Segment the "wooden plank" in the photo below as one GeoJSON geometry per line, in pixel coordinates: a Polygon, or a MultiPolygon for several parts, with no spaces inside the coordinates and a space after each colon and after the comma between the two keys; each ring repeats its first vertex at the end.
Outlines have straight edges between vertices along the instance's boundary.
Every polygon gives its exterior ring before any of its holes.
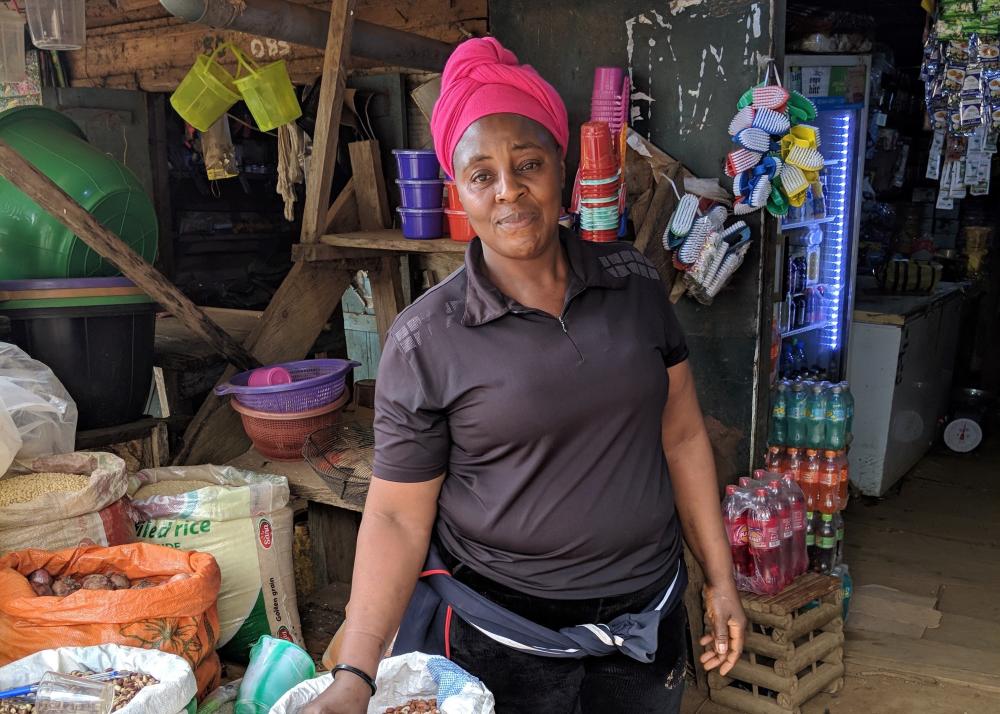
{"type": "Polygon", "coordinates": [[[829,661],[840,662],[842,655],[843,634],[824,632],[808,642],[794,649],[792,654],[776,660],[774,667],[776,673],[783,676],[795,676],[808,666],[819,661],[829,661]]]}
{"type": "Polygon", "coordinates": [[[710,699],[714,702],[746,714],[800,714],[800,709],[796,707],[790,710],[779,706],[775,700],[760,696],[756,696],[749,692],[732,687],[727,687],[711,691],[710,699]]]}
{"type": "Polygon", "coordinates": [[[331,583],[350,583],[352,578],[357,540],[361,517],[358,513],[337,508],[317,502],[309,501],[308,512],[314,570],[317,587],[323,587],[331,583]]]}
{"type": "Polygon", "coordinates": [[[844,665],[840,663],[825,663],[802,678],[796,691],[790,693],[778,692],[778,704],[788,709],[798,706],[833,684],[837,680],[844,676],[844,665]]]}
{"type": "Polygon", "coordinates": [[[56,184],[31,164],[5,142],[0,139],[0,174],[75,234],[94,251],[110,262],[165,309],[187,325],[192,331],[214,347],[232,363],[244,369],[251,369],[259,364],[253,356],[216,324],[185,295],[116,235],[103,226],[56,184]]]}
{"type": "Polygon", "coordinates": [[[793,642],[808,633],[832,622],[839,621],[843,611],[840,606],[824,603],[795,618],[791,626],[786,629],[775,629],[771,636],[779,643],[793,642]]]}
{"type": "Polygon", "coordinates": [[[346,248],[354,248],[384,250],[408,253],[455,253],[464,254],[469,244],[445,239],[416,240],[404,238],[400,230],[392,229],[350,233],[328,234],[320,237],[319,241],[325,245],[346,248]]]}
{"type": "Polygon", "coordinates": [[[352,176],[347,182],[327,212],[325,232],[347,232],[359,230],[360,225],[356,196],[355,183],[352,176]]]}
{"type": "Polygon", "coordinates": [[[415,104],[429,123],[431,118],[434,105],[439,97],[441,89],[441,77],[439,75],[422,84],[409,93],[415,104]]]}
{"type": "Polygon", "coordinates": [[[289,483],[289,490],[293,496],[340,509],[359,512],[363,510],[361,506],[339,498],[313,470],[305,461],[287,462],[270,460],[251,447],[244,453],[228,462],[231,466],[257,472],[269,473],[286,477],[289,483]]]}
{"type": "Polygon", "coordinates": [[[348,59],[355,12],[356,0],[332,0],[328,33],[324,57],[322,78],[313,143],[314,148],[310,171],[307,180],[306,196],[302,222],[301,243],[315,243],[325,228],[325,220],[330,204],[330,196],[339,140],[339,129],[346,83],[346,64],[348,59]]]}
{"type": "Polygon", "coordinates": [[[853,673],[879,671],[920,678],[929,678],[945,682],[957,684],[1000,695],[1000,656],[995,647],[989,651],[939,642],[867,632],[863,634],[848,633],[845,649],[845,658],[853,673]]]}
{"type": "Polygon", "coordinates": [[[464,255],[456,253],[424,253],[411,255],[411,264],[417,273],[425,271],[430,273],[429,286],[435,285],[443,280],[455,271],[464,266],[464,255]]]}
{"type": "MultiPolygon", "coordinates": [[[[293,266],[244,344],[265,364],[300,359],[307,354],[350,283],[350,272],[320,263],[299,262],[293,266]]],[[[228,402],[212,394],[207,397],[185,433],[183,447],[175,458],[175,463],[183,464],[224,462],[241,454],[249,447],[249,441],[244,434],[239,416],[228,406],[228,402]]],[[[236,371],[230,368],[221,376],[220,383],[229,379],[236,371]]]]}
{"type": "Polygon", "coordinates": [[[798,687],[798,682],[795,677],[789,677],[779,676],[772,668],[759,664],[750,663],[746,658],[739,658],[727,675],[735,679],[767,688],[778,692],[793,693],[798,687]]]}
{"type": "Polygon", "coordinates": [[[747,632],[745,638],[745,646],[747,651],[766,656],[774,659],[785,658],[791,656],[795,650],[794,646],[790,643],[781,644],[777,643],[770,637],[757,632],[747,632]]]}
{"type": "Polygon", "coordinates": [[[390,229],[392,222],[381,161],[379,142],[375,140],[351,142],[348,146],[356,195],[357,208],[361,229],[366,231],[390,229]]]}
{"type": "Polygon", "coordinates": [[[379,270],[370,274],[378,335],[382,346],[384,346],[390,327],[403,307],[401,275],[399,265],[399,259],[395,257],[385,257],[381,259],[379,270]]]}

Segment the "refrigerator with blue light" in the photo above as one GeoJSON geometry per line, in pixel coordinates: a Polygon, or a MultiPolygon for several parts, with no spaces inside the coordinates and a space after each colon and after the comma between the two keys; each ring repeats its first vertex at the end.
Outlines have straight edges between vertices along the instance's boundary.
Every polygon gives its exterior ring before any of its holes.
{"type": "Polygon", "coordinates": [[[775,261],[774,319],[781,341],[779,372],[781,377],[839,381],[845,378],[854,292],[868,108],[870,57],[866,55],[788,55],[785,60],[785,87],[801,92],[815,103],[819,113],[814,123],[820,138],[818,149],[823,156],[825,166],[800,207],[792,207],[780,223],[780,238],[775,261]]]}

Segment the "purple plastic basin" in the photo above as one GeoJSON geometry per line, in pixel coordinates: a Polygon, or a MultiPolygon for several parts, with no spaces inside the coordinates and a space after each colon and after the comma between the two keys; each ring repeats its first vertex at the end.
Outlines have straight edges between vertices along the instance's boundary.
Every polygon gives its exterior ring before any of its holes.
{"type": "Polygon", "coordinates": [[[295,413],[318,408],[334,402],[344,393],[348,373],[361,364],[354,361],[338,359],[317,359],[280,363],[268,367],[281,367],[291,375],[292,382],[265,386],[249,386],[250,375],[256,370],[245,371],[235,375],[227,382],[214,388],[216,395],[232,394],[240,403],[253,410],[275,413],[295,413]]]}
{"type": "Polygon", "coordinates": [[[135,287],[134,283],[125,277],[98,277],[93,278],[43,279],[28,279],[0,281],[0,290],[9,291],[78,289],[103,288],[135,287]]]}
{"type": "Polygon", "coordinates": [[[443,185],[443,180],[419,180],[397,179],[396,182],[400,188],[403,208],[426,208],[433,209],[442,207],[443,185]]]}
{"type": "Polygon", "coordinates": [[[405,238],[412,239],[428,239],[441,238],[443,231],[443,209],[439,208],[418,209],[398,208],[402,222],[402,231],[405,238]]]}
{"type": "Polygon", "coordinates": [[[396,159],[399,178],[410,180],[429,180],[439,178],[440,166],[434,151],[428,150],[394,149],[393,153],[396,159]]]}

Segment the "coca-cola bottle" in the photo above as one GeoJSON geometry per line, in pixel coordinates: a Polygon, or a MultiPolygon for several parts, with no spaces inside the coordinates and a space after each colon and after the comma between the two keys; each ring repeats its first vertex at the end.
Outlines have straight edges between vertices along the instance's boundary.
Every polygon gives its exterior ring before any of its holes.
{"type": "Polygon", "coordinates": [[[807,527],[805,498],[799,486],[794,482],[789,474],[785,474],[782,478],[782,488],[790,507],[793,533],[793,548],[792,571],[795,576],[800,575],[808,570],[808,555],[806,541],[806,533],[807,527]]]}
{"type": "Polygon", "coordinates": [[[723,518],[731,549],[737,584],[746,586],[743,579],[749,580],[754,575],[754,564],[749,545],[748,522],[748,513],[750,502],[748,492],[733,485],[728,485],[726,489],[726,497],[723,503],[723,518]]]}
{"type": "Polygon", "coordinates": [[[757,488],[754,493],[748,519],[750,548],[754,560],[755,574],[753,585],[754,592],[767,595],[776,594],[782,589],[781,550],[780,522],[777,514],[771,506],[766,488],[757,488]]]}
{"type": "Polygon", "coordinates": [[[783,587],[791,582],[794,577],[794,550],[792,517],[790,505],[782,490],[782,485],[780,480],[776,478],[768,482],[767,490],[771,498],[772,506],[778,515],[781,539],[780,552],[780,559],[782,571],[782,583],[783,587]]]}

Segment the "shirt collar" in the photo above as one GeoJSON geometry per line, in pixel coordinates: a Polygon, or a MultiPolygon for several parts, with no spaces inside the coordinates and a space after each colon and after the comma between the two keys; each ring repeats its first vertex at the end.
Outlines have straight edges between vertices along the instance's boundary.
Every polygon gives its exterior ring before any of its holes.
{"type": "MultiPolygon", "coordinates": [[[[464,326],[475,327],[488,323],[512,311],[517,304],[497,288],[488,277],[483,260],[482,241],[477,237],[470,244],[465,255],[465,265],[467,282],[465,308],[462,322],[464,326]]],[[[572,231],[560,226],[559,239],[566,252],[570,269],[567,290],[571,295],[591,287],[617,289],[623,288],[627,281],[627,277],[615,277],[600,264],[595,246],[587,245],[572,231]]]]}

